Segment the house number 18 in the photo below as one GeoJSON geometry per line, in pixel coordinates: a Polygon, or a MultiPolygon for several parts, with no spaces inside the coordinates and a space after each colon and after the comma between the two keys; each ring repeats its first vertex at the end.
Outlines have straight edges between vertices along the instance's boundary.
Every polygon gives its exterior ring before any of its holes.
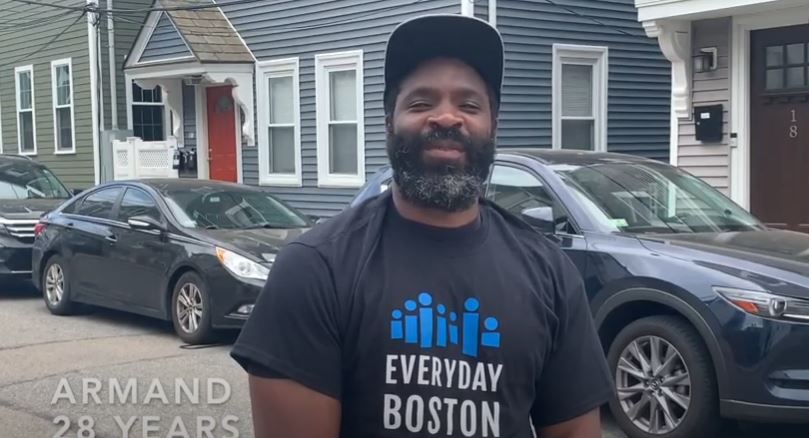
{"type": "Polygon", "coordinates": [[[789,127],[789,138],[794,139],[798,137],[798,128],[796,114],[796,110],[792,108],[791,113],[791,117],[792,115],[791,122],[792,123],[789,127]]]}

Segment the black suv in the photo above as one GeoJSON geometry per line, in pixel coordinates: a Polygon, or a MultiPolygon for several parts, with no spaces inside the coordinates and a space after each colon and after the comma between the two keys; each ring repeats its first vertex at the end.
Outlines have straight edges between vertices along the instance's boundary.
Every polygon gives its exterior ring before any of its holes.
{"type": "Polygon", "coordinates": [[[40,216],[56,207],[71,197],[72,193],[47,167],[27,157],[14,155],[0,155],[0,281],[14,278],[29,279],[31,274],[31,249],[35,234],[35,227],[40,216]]]}

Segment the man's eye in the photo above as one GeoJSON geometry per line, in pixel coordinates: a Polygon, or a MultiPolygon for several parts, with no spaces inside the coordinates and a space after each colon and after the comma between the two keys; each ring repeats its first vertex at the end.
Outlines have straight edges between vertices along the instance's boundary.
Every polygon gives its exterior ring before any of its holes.
{"type": "Polygon", "coordinates": [[[429,107],[429,104],[425,101],[414,101],[409,104],[409,108],[414,109],[421,109],[429,107]]]}
{"type": "Polygon", "coordinates": [[[462,109],[471,110],[478,110],[480,109],[480,105],[474,102],[466,102],[461,105],[462,109]]]}

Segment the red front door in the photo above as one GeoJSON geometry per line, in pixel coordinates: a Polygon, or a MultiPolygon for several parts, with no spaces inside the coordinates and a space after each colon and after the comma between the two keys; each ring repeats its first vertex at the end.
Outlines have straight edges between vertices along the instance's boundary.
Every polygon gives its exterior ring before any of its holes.
{"type": "Polygon", "coordinates": [[[210,160],[210,179],[234,182],[238,181],[235,105],[232,93],[232,86],[206,87],[209,156],[210,160]]]}

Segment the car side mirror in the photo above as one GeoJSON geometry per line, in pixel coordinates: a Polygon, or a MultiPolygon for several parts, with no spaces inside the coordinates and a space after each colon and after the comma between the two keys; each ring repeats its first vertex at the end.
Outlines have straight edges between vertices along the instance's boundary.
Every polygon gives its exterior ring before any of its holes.
{"type": "Polygon", "coordinates": [[[159,221],[150,216],[140,215],[129,218],[127,222],[131,228],[138,230],[151,231],[165,231],[165,226],[159,221]]]}
{"type": "Polygon", "coordinates": [[[543,206],[541,207],[529,208],[521,211],[521,215],[523,220],[543,233],[550,234],[554,233],[555,231],[553,208],[548,206],[543,206]]]}
{"type": "Polygon", "coordinates": [[[77,189],[73,189],[72,192],[73,195],[76,196],[80,194],[84,191],[84,189],[76,188],[77,189]]]}

